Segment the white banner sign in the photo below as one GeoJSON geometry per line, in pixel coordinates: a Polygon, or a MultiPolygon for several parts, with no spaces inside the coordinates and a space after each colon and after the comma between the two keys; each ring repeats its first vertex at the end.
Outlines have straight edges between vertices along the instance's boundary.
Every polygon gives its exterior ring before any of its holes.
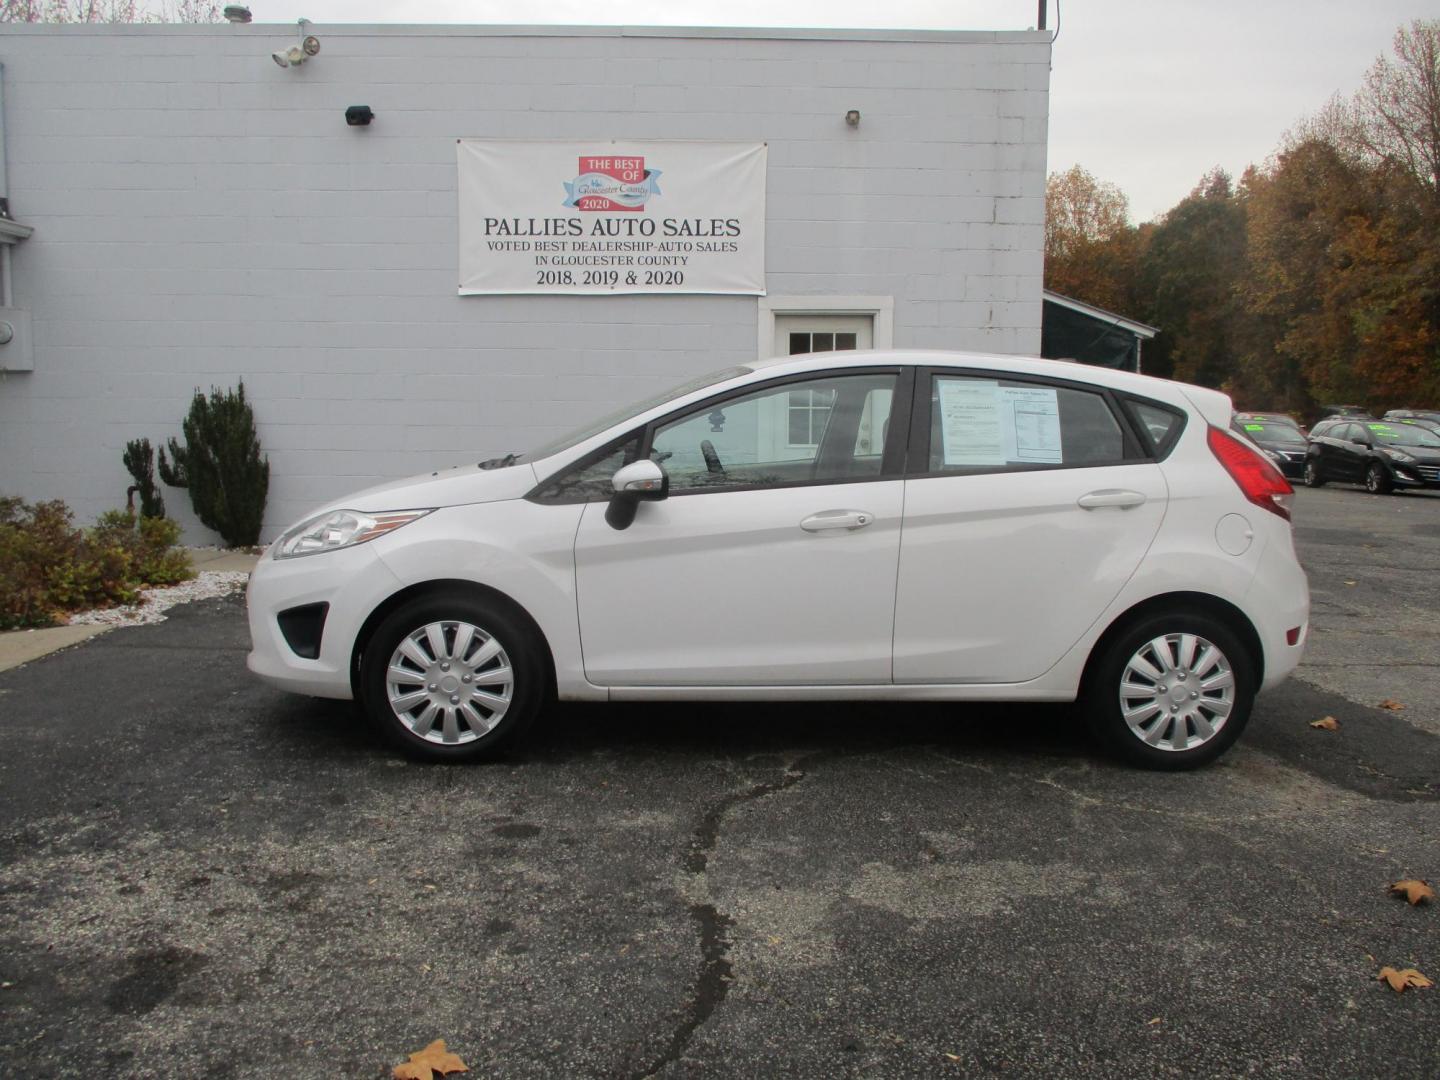
{"type": "Polygon", "coordinates": [[[530,142],[458,140],[459,237],[459,294],[566,294],[681,293],[764,294],[766,145],[704,142],[530,142]]]}

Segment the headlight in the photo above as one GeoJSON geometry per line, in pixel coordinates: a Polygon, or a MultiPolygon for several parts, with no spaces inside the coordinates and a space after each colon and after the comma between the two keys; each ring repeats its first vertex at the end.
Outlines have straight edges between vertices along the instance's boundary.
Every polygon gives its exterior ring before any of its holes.
{"type": "Polygon", "coordinates": [[[431,508],[426,509],[368,513],[350,510],[332,511],[307,520],[291,529],[273,545],[274,558],[281,559],[326,552],[360,544],[393,531],[432,512],[431,508]]]}
{"type": "Polygon", "coordinates": [[[1400,450],[1384,447],[1379,447],[1380,452],[1391,458],[1393,460],[1404,463],[1414,463],[1416,460],[1412,455],[1400,450]]]}

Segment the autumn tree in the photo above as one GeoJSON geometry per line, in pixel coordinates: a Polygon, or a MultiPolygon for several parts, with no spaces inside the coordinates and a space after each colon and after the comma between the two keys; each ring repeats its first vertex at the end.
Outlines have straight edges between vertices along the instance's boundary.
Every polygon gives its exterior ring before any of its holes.
{"type": "Polygon", "coordinates": [[[1166,371],[1178,379],[1231,389],[1236,373],[1237,344],[1235,339],[1240,312],[1237,285],[1244,268],[1245,250],[1244,208],[1236,197],[1230,176],[1218,168],[1207,174],[1186,198],[1165,214],[1153,229],[1137,272],[1139,318],[1164,329],[1149,351],[1147,367],[1152,371],[1166,371]]]}
{"type": "Polygon", "coordinates": [[[1371,162],[1395,169],[1425,190],[1432,201],[1440,201],[1440,21],[1417,20],[1397,30],[1393,42],[1393,60],[1382,55],[1368,71],[1363,85],[1350,104],[1346,138],[1371,162]]]}
{"type": "Polygon", "coordinates": [[[1099,180],[1078,164],[1065,172],[1052,174],[1047,181],[1045,240],[1045,285],[1056,292],[1112,310],[1125,307],[1139,247],[1139,235],[1128,223],[1128,199],[1115,184],[1099,180]]]}

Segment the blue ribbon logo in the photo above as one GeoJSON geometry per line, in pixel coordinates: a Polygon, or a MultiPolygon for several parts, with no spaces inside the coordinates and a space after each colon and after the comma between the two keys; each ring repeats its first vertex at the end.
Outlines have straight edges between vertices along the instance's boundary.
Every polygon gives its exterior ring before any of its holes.
{"type": "Polygon", "coordinates": [[[650,198],[661,194],[657,181],[662,172],[658,170],[649,170],[641,183],[626,183],[603,173],[591,172],[580,175],[573,181],[563,182],[567,197],[562,205],[566,207],[576,207],[580,199],[587,197],[601,197],[628,208],[643,208],[650,198]]]}

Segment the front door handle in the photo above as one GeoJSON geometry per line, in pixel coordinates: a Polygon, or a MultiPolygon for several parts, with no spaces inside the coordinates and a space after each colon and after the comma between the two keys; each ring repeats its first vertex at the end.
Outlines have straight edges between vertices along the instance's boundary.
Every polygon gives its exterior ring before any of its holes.
{"type": "Polygon", "coordinates": [[[1130,490],[1118,489],[1102,489],[1085,494],[1077,499],[1077,506],[1087,510],[1107,508],[1129,509],[1143,504],[1147,497],[1142,493],[1130,490]]]}
{"type": "Polygon", "coordinates": [[[811,515],[800,522],[800,527],[807,532],[816,532],[841,529],[852,531],[868,525],[874,521],[874,515],[870,512],[840,509],[821,512],[811,515]]]}

